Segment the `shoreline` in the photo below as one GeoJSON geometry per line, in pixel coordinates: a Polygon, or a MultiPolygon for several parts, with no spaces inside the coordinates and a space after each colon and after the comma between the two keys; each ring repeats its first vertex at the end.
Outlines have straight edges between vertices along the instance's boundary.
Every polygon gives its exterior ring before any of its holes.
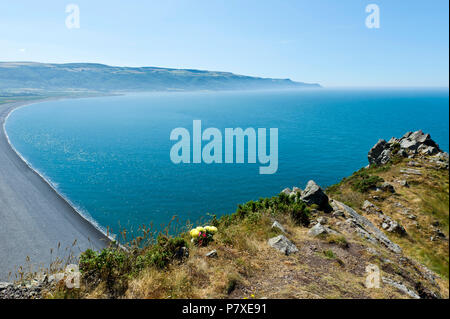
{"type": "Polygon", "coordinates": [[[15,271],[26,263],[35,271],[39,268],[46,268],[57,259],[64,260],[74,255],[72,249],[78,248],[80,252],[89,248],[100,250],[113,240],[95,221],[79,211],[71,201],[57,190],[47,178],[32,166],[12,144],[6,130],[6,122],[11,114],[16,110],[22,107],[44,102],[65,99],[71,97],[51,97],[41,99],[11,102],[0,104],[0,123],[3,127],[0,131],[0,191],[0,216],[2,220],[0,227],[0,281],[11,281],[15,271]]]}

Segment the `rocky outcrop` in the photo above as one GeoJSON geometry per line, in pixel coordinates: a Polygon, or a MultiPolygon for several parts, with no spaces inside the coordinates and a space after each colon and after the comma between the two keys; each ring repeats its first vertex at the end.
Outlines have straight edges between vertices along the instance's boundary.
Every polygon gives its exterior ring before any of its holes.
{"type": "Polygon", "coordinates": [[[287,255],[298,252],[297,248],[287,237],[283,235],[279,235],[279,236],[271,238],[268,241],[269,246],[270,246],[283,253],[287,255]]]}
{"type": "Polygon", "coordinates": [[[370,165],[371,164],[381,165],[386,163],[389,162],[391,154],[390,148],[390,144],[388,144],[385,140],[381,139],[372,147],[372,148],[369,152],[368,157],[370,165]]]}
{"type": "Polygon", "coordinates": [[[382,277],[382,279],[383,283],[391,286],[394,287],[403,293],[414,299],[420,299],[420,296],[413,290],[408,288],[402,283],[397,282],[391,279],[386,277],[382,277]]]}
{"type": "Polygon", "coordinates": [[[301,196],[300,199],[309,205],[315,204],[322,208],[326,208],[328,205],[328,197],[318,185],[312,180],[310,180],[307,184],[305,190],[301,192],[301,196]]]}
{"type": "Polygon", "coordinates": [[[330,203],[334,210],[343,210],[349,218],[346,223],[353,227],[354,229],[360,236],[365,238],[372,242],[376,242],[382,244],[390,250],[396,253],[400,254],[402,250],[398,245],[394,243],[379,229],[368,219],[363,216],[359,214],[354,210],[348,206],[340,202],[334,200],[330,203]]]}
{"type": "Polygon", "coordinates": [[[398,139],[393,137],[387,142],[381,138],[370,150],[368,154],[368,159],[370,164],[381,165],[388,163],[391,159],[393,155],[398,154],[403,157],[410,156],[414,156],[415,154],[432,155],[443,153],[437,144],[431,138],[430,134],[424,134],[421,130],[414,132],[407,132],[402,138],[398,139]]]}
{"type": "Polygon", "coordinates": [[[396,233],[400,235],[405,235],[406,233],[406,231],[402,225],[388,216],[384,215],[383,218],[383,220],[381,226],[385,231],[396,233]]]}

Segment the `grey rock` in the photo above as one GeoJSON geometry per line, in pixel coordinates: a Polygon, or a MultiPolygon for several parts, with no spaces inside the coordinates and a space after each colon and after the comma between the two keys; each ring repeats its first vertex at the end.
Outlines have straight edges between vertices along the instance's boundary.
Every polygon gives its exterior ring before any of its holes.
{"type": "Polygon", "coordinates": [[[301,200],[308,204],[309,205],[315,204],[322,208],[325,208],[328,204],[328,197],[318,185],[312,180],[310,180],[307,184],[305,189],[301,194],[301,200]]]}
{"type": "Polygon", "coordinates": [[[328,234],[328,233],[325,227],[319,223],[318,223],[308,231],[308,235],[316,237],[317,236],[323,234],[328,234]]]}
{"type": "Polygon", "coordinates": [[[406,231],[402,225],[388,216],[384,215],[386,216],[383,216],[382,228],[389,232],[397,233],[401,235],[402,235],[406,234],[406,231]]]}
{"type": "Polygon", "coordinates": [[[419,170],[415,169],[411,169],[407,168],[409,169],[401,169],[400,172],[404,174],[418,175],[422,175],[422,172],[419,170]]]}
{"type": "Polygon", "coordinates": [[[405,187],[409,187],[409,185],[407,181],[408,180],[398,180],[397,183],[402,186],[405,187]]]}
{"type": "Polygon", "coordinates": [[[283,233],[287,233],[286,232],[284,228],[278,221],[274,221],[272,225],[272,229],[277,229],[283,232],[283,233]]]}
{"type": "Polygon", "coordinates": [[[339,217],[344,217],[345,215],[343,211],[341,210],[335,210],[337,211],[333,211],[332,216],[336,218],[339,217]]]}
{"type": "Polygon", "coordinates": [[[369,201],[367,200],[365,200],[362,206],[362,209],[368,213],[373,213],[371,214],[378,213],[382,213],[381,209],[369,201]]]}
{"type": "Polygon", "coordinates": [[[290,195],[292,191],[291,192],[290,188],[286,188],[281,191],[281,193],[283,193],[287,195],[290,195]]]}
{"type": "Polygon", "coordinates": [[[296,193],[300,193],[303,191],[301,189],[297,187],[293,187],[292,191],[296,193]]]}
{"type": "Polygon", "coordinates": [[[218,255],[216,250],[213,250],[209,252],[204,256],[210,258],[217,257],[218,255]]]}
{"type": "Polygon", "coordinates": [[[317,223],[316,225],[311,228],[308,232],[308,235],[315,237],[320,235],[335,234],[339,234],[334,230],[332,229],[322,225],[321,223],[317,223]]]}
{"type": "Polygon", "coordinates": [[[387,182],[383,182],[380,187],[383,191],[389,192],[391,193],[395,193],[395,188],[391,184],[387,182]]]}
{"type": "Polygon", "coordinates": [[[335,210],[340,209],[344,210],[346,215],[351,217],[350,220],[358,234],[366,238],[373,243],[374,240],[382,244],[395,253],[401,253],[402,249],[398,245],[394,243],[380,230],[369,220],[363,216],[360,215],[354,210],[348,206],[336,200],[331,201],[331,205],[335,210]]]}
{"type": "Polygon", "coordinates": [[[13,283],[4,282],[0,282],[0,291],[4,290],[13,285],[11,284],[13,283]]]}
{"type": "Polygon", "coordinates": [[[397,282],[391,279],[386,277],[382,277],[382,281],[386,284],[394,287],[405,294],[406,294],[412,298],[416,299],[420,299],[420,296],[413,290],[408,288],[402,283],[397,282]]]}
{"type": "Polygon", "coordinates": [[[280,235],[269,239],[268,242],[269,246],[270,246],[283,253],[287,255],[289,255],[298,251],[297,247],[287,238],[283,235],[280,235]]]}
{"type": "Polygon", "coordinates": [[[327,218],[322,216],[317,218],[317,222],[323,225],[327,223],[327,218]]]}
{"type": "Polygon", "coordinates": [[[368,154],[368,160],[370,164],[374,164],[379,165],[384,163],[381,162],[386,162],[388,156],[389,157],[390,156],[389,145],[384,139],[380,139],[370,150],[368,154]]]}

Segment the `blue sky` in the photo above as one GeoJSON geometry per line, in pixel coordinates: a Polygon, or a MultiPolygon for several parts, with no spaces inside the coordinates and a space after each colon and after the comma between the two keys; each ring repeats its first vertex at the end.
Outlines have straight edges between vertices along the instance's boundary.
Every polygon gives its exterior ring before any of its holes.
{"type": "Polygon", "coordinates": [[[276,0],[167,0],[153,1],[131,0],[124,1],[44,0],[37,1],[1,0],[0,5],[0,61],[31,61],[60,63],[71,62],[93,62],[129,66],[153,66],[217,70],[257,76],[284,78],[307,82],[316,82],[329,87],[356,86],[399,87],[448,87],[449,27],[449,8],[447,0],[276,0]],[[80,29],[67,29],[65,23],[67,15],[64,8],[72,2],[80,6],[80,29]],[[380,6],[380,29],[369,29],[365,26],[366,6],[372,3],[380,6]]]}

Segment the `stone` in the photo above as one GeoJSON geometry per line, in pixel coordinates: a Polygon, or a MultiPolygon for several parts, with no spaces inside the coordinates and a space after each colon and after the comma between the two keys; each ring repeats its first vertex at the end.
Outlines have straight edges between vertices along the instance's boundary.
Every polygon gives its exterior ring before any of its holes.
{"type": "Polygon", "coordinates": [[[210,258],[217,257],[218,255],[216,250],[213,250],[209,252],[204,256],[210,258]]]}
{"type": "Polygon", "coordinates": [[[382,228],[389,232],[397,233],[401,235],[405,235],[406,233],[406,231],[402,225],[388,216],[383,216],[382,228]]]}
{"type": "Polygon", "coordinates": [[[292,191],[296,193],[300,193],[303,191],[301,189],[297,187],[293,187],[292,191]]]}
{"type": "Polygon", "coordinates": [[[382,277],[383,284],[384,283],[394,287],[400,291],[414,299],[421,299],[419,295],[413,290],[408,288],[403,284],[395,281],[391,279],[386,277],[382,277]]]}
{"type": "Polygon", "coordinates": [[[380,243],[395,253],[399,254],[403,251],[398,245],[394,243],[379,229],[367,218],[359,214],[354,210],[348,206],[336,200],[331,201],[331,206],[336,210],[341,209],[345,212],[346,216],[351,216],[346,222],[347,224],[352,226],[357,233],[362,237],[367,239],[373,243],[380,243]]]}
{"type": "Polygon", "coordinates": [[[362,206],[362,209],[368,213],[382,213],[381,209],[379,208],[375,205],[374,204],[367,200],[365,200],[362,206]]]}
{"type": "Polygon", "coordinates": [[[274,221],[272,225],[272,229],[277,229],[284,233],[286,233],[286,232],[284,228],[278,221],[274,221]]]}
{"type": "Polygon", "coordinates": [[[301,194],[301,200],[305,202],[306,204],[310,205],[315,204],[322,208],[326,208],[328,204],[328,197],[318,185],[312,180],[310,180],[307,184],[305,189],[301,194]]]}
{"type": "Polygon", "coordinates": [[[318,223],[308,231],[308,235],[315,237],[319,235],[324,234],[324,235],[328,234],[328,233],[325,227],[319,223],[318,223]]]}
{"type": "Polygon", "coordinates": [[[401,168],[400,173],[406,174],[419,175],[419,176],[423,174],[422,173],[420,170],[414,169],[402,169],[401,168]]]}
{"type": "Polygon", "coordinates": [[[0,291],[4,290],[13,285],[11,284],[13,283],[4,282],[0,282],[0,291]]]}
{"type": "Polygon", "coordinates": [[[368,154],[368,160],[370,164],[380,165],[381,163],[386,161],[386,156],[388,156],[391,154],[385,151],[389,151],[389,146],[384,139],[380,139],[370,150],[368,154]]]}
{"type": "Polygon", "coordinates": [[[317,220],[317,222],[323,225],[327,223],[327,221],[326,217],[320,216],[322,217],[318,217],[317,220]]]}
{"type": "Polygon", "coordinates": [[[292,191],[291,192],[290,188],[286,188],[281,191],[281,193],[283,193],[287,195],[290,195],[292,191]]]}
{"type": "Polygon", "coordinates": [[[338,217],[344,217],[345,215],[343,211],[341,210],[335,210],[337,211],[333,211],[332,216],[337,218],[338,217]]]}
{"type": "Polygon", "coordinates": [[[283,253],[287,255],[298,252],[298,250],[296,246],[287,238],[283,235],[280,235],[269,239],[268,242],[269,246],[270,246],[283,253]]]}
{"type": "Polygon", "coordinates": [[[397,183],[401,186],[405,187],[409,187],[409,185],[407,181],[408,180],[398,180],[397,183]]]}
{"type": "Polygon", "coordinates": [[[389,192],[391,193],[395,193],[395,188],[391,184],[387,182],[383,182],[380,187],[383,191],[389,192]]]}

